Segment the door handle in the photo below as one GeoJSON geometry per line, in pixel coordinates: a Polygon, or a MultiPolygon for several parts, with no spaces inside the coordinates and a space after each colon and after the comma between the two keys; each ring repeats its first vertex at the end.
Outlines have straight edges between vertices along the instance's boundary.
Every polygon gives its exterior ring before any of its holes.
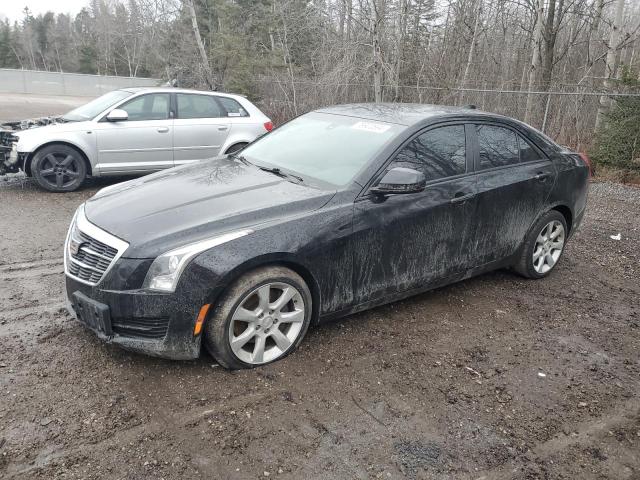
{"type": "Polygon", "coordinates": [[[157,130],[159,133],[166,133],[170,130],[169,129],[168,127],[161,127],[157,128],[157,130]]]}
{"type": "Polygon", "coordinates": [[[220,126],[219,125],[218,130],[223,131],[227,130],[229,128],[226,126],[220,126]]]}
{"type": "Polygon", "coordinates": [[[451,198],[450,203],[455,204],[462,203],[466,201],[475,197],[475,193],[464,194],[461,192],[457,192],[453,198],[451,198]]]}
{"type": "Polygon", "coordinates": [[[542,172],[538,172],[534,177],[535,180],[542,181],[546,180],[550,175],[549,173],[542,172]]]}

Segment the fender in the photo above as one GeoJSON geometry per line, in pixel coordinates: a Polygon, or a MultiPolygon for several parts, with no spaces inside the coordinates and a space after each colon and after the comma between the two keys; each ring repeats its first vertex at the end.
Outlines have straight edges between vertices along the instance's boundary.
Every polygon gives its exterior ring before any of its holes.
{"type": "MultiPolygon", "coordinates": [[[[256,135],[252,136],[247,133],[246,129],[246,125],[240,125],[237,127],[243,127],[235,129],[232,127],[229,134],[227,138],[223,144],[220,150],[220,155],[222,155],[232,146],[239,143],[245,143],[249,144],[261,137],[262,135],[268,133],[262,129],[263,133],[256,132],[256,135]]],[[[259,125],[258,129],[262,128],[259,125]]]]}
{"type": "Polygon", "coordinates": [[[83,149],[77,145],[67,141],[51,141],[38,146],[33,152],[29,153],[24,153],[20,152],[20,156],[22,165],[19,165],[30,178],[31,174],[31,162],[34,155],[40,150],[50,145],[55,144],[60,144],[69,146],[75,148],[81,154],[84,159],[87,166],[87,176],[93,176],[93,167],[89,159],[83,149]]]}
{"type": "Polygon", "coordinates": [[[97,143],[93,122],[81,122],[87,124],[85,128],[79,129],[76,123],[73,130],[69,130],[67,124],[58,124],[21,131],[17,134],[18,138],[17,149],[19,154],[24,160],[25,165],[23,165],[25,172],[30,176],[30,168],[29,163],[34,153],[38,150],[48,145],[55,143],[60,143],[68,145],[75,148],[80,151],[88,162],[89,172],[93,172],[93,168],[97,157],[96,154],[97,143]]]}
{"type": "MultiPolygon", "coordinates": [[[[286,252],[275,252],[256,257],[241,263],[231,270],[223,277],[219,279],[219,285],[229,286],[246,273],[252,270],[265,266],[270,266],[279,265],[289,268],[299,274],[306,282],[311,292],[313,301],[312,310],[312,323],[318,323],[320,315],[320,288],[314,275],[310,268],[304,261],[294,254],[286,252]]],[[[215,304],[226,289],[220,288],[214,288],[209,292],[208,297],[209,303],[215,304]]]]}

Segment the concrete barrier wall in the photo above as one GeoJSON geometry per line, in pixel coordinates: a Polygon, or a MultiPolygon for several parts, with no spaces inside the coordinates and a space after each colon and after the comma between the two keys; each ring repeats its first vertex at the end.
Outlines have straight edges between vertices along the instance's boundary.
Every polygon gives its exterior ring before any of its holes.
{"type": "Polygon", "coordinates": [[[157,86],[163,82],[159,79],[147,78],[107,76],[26,70],[6,69],[0,69],[0,92],[7,93],[25,93],[51,95],[97,96],[115,89],[137,86],[157,86]]]}

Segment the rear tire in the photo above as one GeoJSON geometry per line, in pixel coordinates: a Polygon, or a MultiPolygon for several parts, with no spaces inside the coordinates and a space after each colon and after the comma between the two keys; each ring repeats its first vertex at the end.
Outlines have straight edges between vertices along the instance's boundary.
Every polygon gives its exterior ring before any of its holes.
{"type": "Polygon", "coordinates": [[[244,275],[234,283],[223,295],[205,326],[204,344],[211,355],[224,367],[228,369],[252,368],[270,363],[284,358],[297,348],[304,337],[309,326],[312,314],[312,298],[309,288],[300,276],[288,268],[274,266],[257,269],[244,275]]]}
{"type": "Polygon", "coordinates": [[[554,270],[562,256],[566,242],[568,229],[564,216],[556,210],[550,210],[537,221],[530,230],[525,239],[518,261],[514,266],[514,270],[526,278],[535,279],[544,278],[554,270]]]}
{"type": "Polygon", "coordinates": [[[37,151],[31,162],[31,174],[42,188],[52,192],[69,192],[78,189],[83,183],[87,175],[87,165],[81,153],[76,149],[64,144],[52,144],[37,151]]]}

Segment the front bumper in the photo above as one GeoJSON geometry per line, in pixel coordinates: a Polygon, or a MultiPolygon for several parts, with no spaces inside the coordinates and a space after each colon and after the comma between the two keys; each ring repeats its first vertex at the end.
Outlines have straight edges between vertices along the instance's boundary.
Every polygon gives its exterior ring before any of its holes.
{"type": "Polygon", "coordinates": [[[196,319],[201,305],[177,294],[156,294],[141,290],[127,290],[121,291],[102,289],[97,286],[90,286],[66,276],[67,308],[74,317],[80,319],[73,305],[74,293],[78,292],[99,307],[108,307],[110,327],[106,332],[90,327],[85,320],[82,324],[95,333],[101,340],[118,345],[128,350],[153,356],[180,360],[197,358],[200,354],[202,335],[193,336],[196,319]]]}

